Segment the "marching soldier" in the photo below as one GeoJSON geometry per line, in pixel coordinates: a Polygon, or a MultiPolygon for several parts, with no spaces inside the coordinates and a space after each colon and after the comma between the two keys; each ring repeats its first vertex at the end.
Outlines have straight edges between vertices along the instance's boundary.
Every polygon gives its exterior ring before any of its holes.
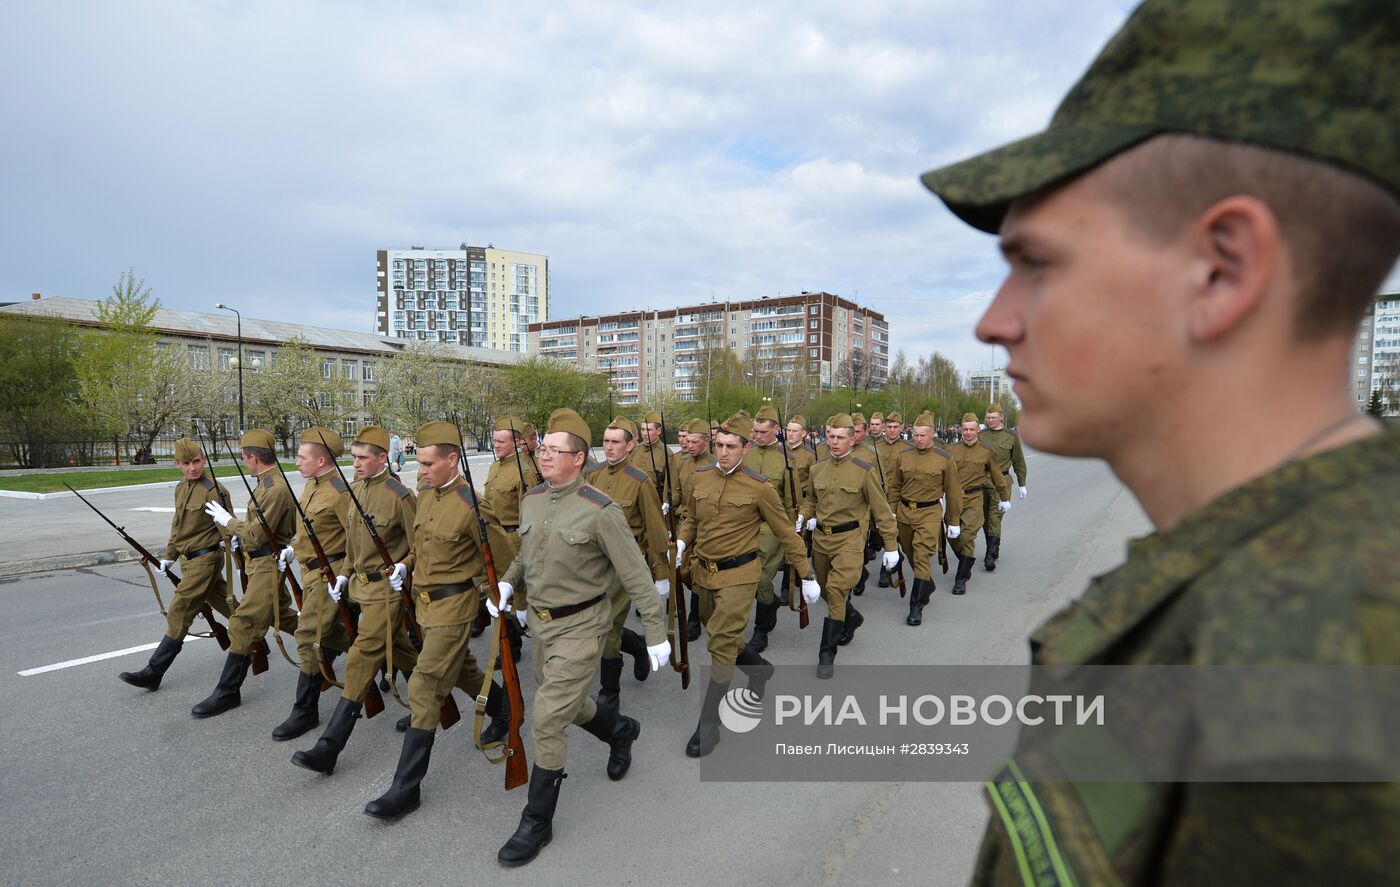
{"type": "Polygon", "coordinates": [[[849,644],[864,618],[847,599],[863,565],[866,522],[872,516],[886,545],[881,564],[891,569],[897,561],[897,525],[871,463],[853,454],[853,420],[849,415],[839,414],[832,419],[831,458],[812,464],[798,521],[813,531],[813,559],[817,577],[830,614],[824,619],[817,671],[818,678],[832,678],[837,647],[849,644]]]}
{"type": "Polygon", "coordinates": [[[868,434],[868,439],[872,442],[872,446],[882,438],[883,434],[884,417],[883,413],[877,411],[872,413],[869,421],[867,430],[868,434]]]}
{"type": "Polygon", "coordinates": [[[182,649],[184,638],[205,603],[224,616],[230,613],[230,594],[220,570],[224,565],[221,530],[204,510],[206,503],[219,502],[228,511],[232,506],[226,489],[205,472],[207,462],[198,444],[182,437],[175,444],[174,459],[184,478],[175,488],[175,506],[168,543],[158,566],[163,573],[178,564],[181,578],[166,612],[167,630],[145,667],[140,671],[119,673],[119,679],[131,685],[153,691],[158,689],[164,674],[182,649]]]}
{"type": "Polygon", "coordinates": [[[963,595],[974,566],[977,535],[981,528],[983,511],[980,493],[984,483],[992,485],[999,495],[998,509],[1003,513],[1010,509],[1009,487],[997,464],[996,454],[991,447],[978,441],[979,421],[974,413],[964,413],[961,427],[962,441],[951,446],[949,452],[956,465],[957,476],[962,486],[961,534],[955,539],[954,547],[959,563],[952,594],[963,595]]]}
{"type": "MultiPolygon", "coordinates": [[[[864,546],[864,559],[862,563],[858,580],[849,593],[853,596],[862,596],[868,579],[868,562],[881,551],[881,542],[873,537],[877,530],[875,521],[869,521],[867,525],[867,533],[864,546]]],[[[875,448],[867,433],[868,425],[862,412],[851,413],[854,430],[854,440],[853,447],[867,461],[873,462],[875,458],[875,448]]],[[[830,458],[831,451],[828,445],[826,458],[830,458]]],[[[828,441],[831,434],[828,430],[828,441]]]]}
{"type": "Polygon", "coordinates": [[[815,445],[814,450],[815,461],[820,461],[824,459],[830,458],[830,448],[827,442],[830,436],[832,426],[831,423],[835,416],[827,418],[824,424],[823,433],[823,439],[815,445]]]}
{"type": "Polygon", "coordinates": [[[286,485],[278,482],[274,437],[269,432],[252,428],[240,438],[241,455],[253,483],[253,496],[247,507],[244,520],[239,520],[216,500],[205,502],[204,510],[217,524],[238,541],[247,561],[248,587],[243,599],[228,619],[230,647],[223,670],[213,693],[192,708],[193,716],[201,719],[216,716],[241,705],[240,688],[251,664],[251,651],[276,621],[280,630],[295,637],[299,619],[283,582],[280,565],[280,541],[291,539],[294,529],[294,507],[286,485]],[[266,520],[270,536],[261,521],[266,520]]]}
{"type": "Polygon", "coordinates": [[[351,444],[355,479],[345,502],[346,550],[335,584],[326,591],[336,603],[347,589],[353,602],[361,606],[358,634],[346,657],[341,697],[323,734],[311,749],[293,753],[292,762],[306,769],[331,774],[361,712],[367,687],[382,665],[392,680],[396,671],[412,673],[418,654],[408,639],[403,623],[403,603],[399,590],[415,559],[411,549],[416,513],[415,493],[388,472],[388,434],[379,426],[365,426],[351,444]],[[356,506],[356,500],[375,525],[376,531],[394,564],[388,568],[356,506]]]}
{"type": "MultiPolygon", "coordinates": [[[[517,416],[497,417],[492,436],[492,445],[496,460],[488,469],[481,504],[488,527],[489,539],[499,572],[505,573],[520,547],[520,504],[526,491],[540,483],[540,477],[534,459],[529,450],[529,441],[535,437],[534,428],[517,416]]],[[[519,657],[521,649],[520,633],[515,625],[509,625],[509,631],[513,652],[519,657]]],[[[473,636],[479,636],[484,629],[473,629],[473,636]]]]}
{"type": "Polygon", "coordinates": [[[913,446],[904,449],[896,457],[888,493],[897,517],[900,547],[913,564],[915,578],[910,594],[910,607],[906,625],[920,626],[923,611],[935,589],[931,565],[938,548],[944,513],[940,499],[947,498],[947,537],[955,540],[959,537],[963,495],[955,463],[948,452],[935,446],[935,421],[929,412],[923,412],[913,422],[913,446]]]}
{"type": "MultiPolygon", "coordinates": [[[[613,419],[604,432],[603,443],[605,463],[584,474],[586,482],[606,495],[621,508],[636,541],[652,573],[656,590],[664,602],[670,592],[670,566],[667,560],[668,537],[656,488],[651,481],[652,473],[639,470],[628,458],[637,449],[636,426],[629,420],[620,416],[613,419]]],[[[645,640],[625,625],[630,609],[630,598],[619,582],[608,589],[613,621],[601,654],[599,703],[620,709],[620,680],[623,651],[633,657],[634,679],[645,682],[651,671],[645,640]]]]}
{"type": "Polygon", "coordinates": [[[661,438],[661,418],[658,412],[652,411],[645,414],[640,427],[640,440],[632,451],[629,460],[630,464],[645,472],[652,480],[660,501],[667,501],[665,479],[667,459],[671,456],[669,449],[661,438]]]}
{"type": "MultiPolygon", "coordinates": [[[[678,528],[684,521],[687,501],[694,482],[695,471],[708,465],[716,464],[710,449],[711,440],[707,423],[695,417],[682,427],[680,438],[682,452],[678,454],[673,481],[678,487],[676,499],[678,511],[676,518],[678,528]]],[[[686,561],[678,572],[683,585],[692,589],[690,593],[690,605],[687,616],[687,627],[688,640],[693,642],[699,639],[702,631],[702,625],[699,613],[699,596],[691,581],[690,561],[686,561]]]]}
{"type": "MultiPolygon", "coordinates": [[[[419,808],[420,785],[428,767],[443,702],[455,686],[475,697],[488,682],[468,648],[469,629],[476,619],[487,576],[480,543],[475,497],[460,474],[461,440],[457,426],[437,420],[423,425],[414,436],[422,493],[416,500],[413,535],[413,596],[416,619],[422,631],[422,647],[408,684],[411,724],[406,730],[400,759],[388,792],[365,805],[365,814],[391,821],[419,808]]],[[[493,719],[480,736],[482,744],[500,741],[508,729],[502,686],[492,681],[487,692],[486,712],[493,719]]]]}
{"type": "MultiPolygon", "coordinates": [[[[763,405],[753,417],[751,445],[744,456],[744,466],[765,477],[774,489],[786,513],[793,514],[797,505],[790,490],[784,450],[778,442],[779,418],[772,405],[763,405]]],[[[752,636],[749,643],[755,653],[762,653],[768,645],[768,634],[776,625],[780,602],[774,588],[774,580],[782,560],[780,543],[776,534],[765,524],[760,526],[758,540],[761,564],[757,587],[752,636]]],[[[798,492],[806,477],[797,476],[794,464],[794,478],[798,492]]]]}
{"type": "MultiPolygon", "coordinates": [[[[807,474],[817,458],[815,450],[807,438],[806,418],[801,415],[795,415],[789,421],[785,429],[785,446],[793,468],[799,500],[805,489],[807,474]]],[[[793,584],[789,576],[790,566],[784,561],[782,568],[783,576],[777,592],[778,602],[782,605],[788,605],[789,590],[793,584]]],[[[811,549],[810,540],[805,539],[809,553],[811,549]]],[[[801,537],[806,530],[799,529],[798,533],[801,537]]]]}
{"type": "MultiPolygon", "coordinates": [[[[1027,471],[1025,458],[1019,435],[1004,425],[1004,415],[998,404],[990,404],[985,413],[985,427],[978,435],[979,442],[991,447],[996,455],[999,469],[1010,483],[1013,468],[1020,498],[1024,499],[1027,494],[1027,471]]],[[[983,502],[984,528],[987,544],[984,566],[987,571],[994,571],[999,557],[1001,539],[1002,511],[995,496],[995,489],[990,483],[983,486],[983,502]]]]}
{"type": "MultiPolygon", "coordinates": [[[[877,432],[872,418],[872,426],[873,448],[877,457],[875,463],[882,489],[886,492],[887,502],[894,512],[897,502],[889,493],[891,479],[898,456],[909,445],[899,436],[902,429],[902,415],[897,411],[892,411],[882,420],[881,427],[877,432]]],[[[893,570],[882,567],[877,582],[878,587],[885,588],[891,587],[893,570]]],[[[902,562],[896,564],[894,570],[902,570],[902,562]]],[[[888,540],[881,540],[882,544],[888,540]]]]}
{"type": "MultiPolygon", "coordinates": [[[[352,642],[339,617],[337,604],[327,594],[326,582],[315,549],[303,527],[298,523],[295,538],[279,555],[281,569],[291,570],[294,563],[299,563],[303,598],[295,635],[300,665],[297,688],[292,711],[286,720],[272,730],[272,739],[285,741],[302,735],[319,724],[319,698],[322,691],[321,650],[331,660],[349,649],[352,642]]],[[[343,451],[343,442],[339,435],[330,429],[312,427],[301,434],[296,462],[297,470],[306,481],[298,501],[332,567],[345,557],[345,509],[349,507],[347,489],[334,464],[343,451]]]]}
{"type": "Polygon", "coordinates": [[[709,637],[708,646],[712,661],[712,674],[696,730],[686,746],[686,755],[697,758],[709,754],[720,739],[718,705],[727,691],[736,664],[747,674],[750,690],[761,696],[774,667],[743,641],[756,593],[760,570],[760,525],[766,525],[776,536],[787,559],[803,578],[802,592],[810,604],[821,594],[804,549],[770,482],[743,463],[752,435],[751,420],[737,413],[722,425],[716,437],[717,464],[699,468],[687,497],[685,519],[677,540],[677,560],[681,563],[690,549],[692,578],[700,594],[700,613],[709,637]]]}
{"type": "MultiPolygon", "coordinates": [[[[532,707],[532,727],[535,755],[527,803],[516,831],[498,852],[498,861],[507,867],[528,864],[552,838],[552,823],[567,757],[566,727],[573,723],[609,745],[608,777],[621,780],[630,767],[632,745],[640,734],[639,722],[587,697],[612,620],[605,589],[620,581],[642,616],[653,671],[668,663],[671,648],[665,637],[664,611],[649,570],[621,509],[600,491],[584,482],[581,474],[592,433],[587,423],[571,408],[554,412],[538,456],[545,484],[529,491],[522,508],[522,549],[500,582],[501,609],[515,607],[517,618],[528,623],[535,646],[534,671],[539,684],[532,707]],[[511,603],[517,586],[521,597],[511,603]]],[[[488,598],[488,609],[495,617],[501,612],[488,598]]]]}

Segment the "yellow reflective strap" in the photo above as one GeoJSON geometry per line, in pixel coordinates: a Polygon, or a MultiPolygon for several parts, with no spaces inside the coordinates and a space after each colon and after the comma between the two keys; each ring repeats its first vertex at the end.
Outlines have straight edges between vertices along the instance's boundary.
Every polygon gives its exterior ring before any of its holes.
{"type": "Polygon", "coordinates": [[[1023,882],[1028,887],[1076,887],[1077,881],[1061,854],[1046,816],[1031,786],[1013,759],[1008,759],[1005,766],[985,785],[993,803],[1006,828],[1023,882]]]}

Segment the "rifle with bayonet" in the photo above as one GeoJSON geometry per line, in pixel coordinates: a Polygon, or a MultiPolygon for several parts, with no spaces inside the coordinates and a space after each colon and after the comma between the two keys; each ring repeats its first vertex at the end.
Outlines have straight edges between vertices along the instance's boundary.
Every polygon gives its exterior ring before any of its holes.
{"type": "MultiPolygon", "coordinates": [[[[903,578],[902,559],[892,572],[893,579],[902,599],[906,597],[907,589],[903,578]]],[[[888,505],[888,494],[878,449],[879,440],[872,447],[875,457],[877,470],[879,474],[881,489],[888,505]]],[[[895,539],[895,550],[898,555],[898,541],[895,539]]],[[[872,529],[874,529],[874,517],[872,511],[872,529]]],[[[883,558],[883,546],[880,554],[883,558]]]]}
{"type": "MultiPolygon", "coordinates": [[[[667,620],[675,642],[672,646],[676,653],[671,667],[681,675],[682,688],[687,690],[690,682],[690,669],[688,649],[688,615],[686,611],[685,590],[681,583],[675,556],[675,541],[677,537],[675,490],[668,451],[664,464],[664,478],[667,491],[668,507],[667,511],[668,527],[667,563],[669,567],[671,590],[669,611],[672,618],[667,620]]],[[[664,413],[659,413],[662,443],[666,442],[666,432],[664,413]]]]}
{"type": "MultiPolygon", "coordinates": [[[[503,685],[509,705],[508,731],[504,754],[506,791],[528,783],[529,775],[522,735],[524,703],[517,667],[510,644],[506,614],[503,610],[498,618],[498,633],[494,642],[500,661],[503,685]]],[[[484,562],[489,593],[494,590],[499,594],[499,581],[489,540],[486,522],[482,514],[467,460],[464,456],[461,461],[466,486],[470,492],[480,535],[480,545],[484,562]]],[[[484,714],[486,701],[484,694],[479,694],[476,700],[478,716],[484,714]]],[[[492,663],[488,661],[485,671],[487,683],[491,680],[492,663]]]]}
{"type": "MultiPolygon", "coordinates": [[[[338,463],[333,461],[338,475],[346,487],[351,500],[383,562],[386,578],[393,573],[395,563],[378,532],[373,519],[363,508],[349,483],[345,479],[338,463]]],[[[409,577],[406,576],[399,593],[404,605],[403,620],[410,637],[418,642],[414,645],[421,649],[421,631],[414,616],[414,606],[410,590],[409,577]]],[[[440,725],[444,731],[460,720],[460,712],[450,691],[440,707],[440,725]]],[[[328,451],[332,450],[323,435],[319,435],[322,443],[328,451]]],[[[386,647],[392,647],[393,637],[385,637],[386,647]]],[[[392,688],[393,674],[386,676],[390,679],[392,688]]]]}
{"type": "MultiPolygon", "coordinates": [[[[64,482],[64,486],[109,524],[137,554],[143,567],[146,570],[162,616],[167,615],[150,565],[154,564],[159,567],[160,561],[125,531],[124,527],[116,525],[112,520],[71,486],[64,482]]],[[[211,608],[207,602],[201,602],[200,613],[210,626],[210,634],[219,644],[222,650],[229,650],[230,644],[226,628],[217,621],[211,608]]],[[[177,590],[182,580],[171,568],[163,573],[177,590]]]]}
{"type": "MultiPolygon", "coordinates": [[[[229,560],[236,565],[242,589],[246,598],[249,585],[244,556],[237,537],[230,535],[228,544],[230,553],[229,560]]],[[[270,651],[264,639],[259,638],[253,645],[249,652],[252,673],[257,676],[268,670],[270,651]]],[[[212,470],[212,463],[205,448],[202,434],[196,425],[196,430],[200,440],[200,450],[208,469],[211,482],[217,483],[212,470]]],[[[230,566],[226,581],[228,585],[228,601],[231,613],[235,611],[237,606],[232,594],[232,568],[230,566]]],[[[227,511],[233,513],[231,498],[223,498],[223,504],[227,511]]],[[[215,440],[211,428],[211,441],[215,440]]],[[[234,462],[239,462],[235,457],[234,462]]]]}
{"type": "MultiPolygon", "coordinates": [[[[798,612],[800,630],[808,627],[810,619],[808,605],[798,586],[796,572],[789,563],[785,574],[790,607],[798,612]]],[[[799,502],[794,473],[788,451],[786,437],[786,424],[780,415],[780,448],[783,455],[790,499],[792,506],[792,518],[794,522],[800,517],[799,502]]]]}

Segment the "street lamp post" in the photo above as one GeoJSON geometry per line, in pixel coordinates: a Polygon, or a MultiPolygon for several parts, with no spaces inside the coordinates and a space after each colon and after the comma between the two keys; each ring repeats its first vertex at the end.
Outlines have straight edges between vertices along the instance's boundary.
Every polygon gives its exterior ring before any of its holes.
{"type": "Polygon", "coordinates": [[[239,430],[240,436],[245,428],[243,381],[243,359],[241,331],[241,314],[237,309],[218,303],[215,308],[231,311],[236,317],[236,330],[237,348],[236,367],[238,378],[239,430]]]}

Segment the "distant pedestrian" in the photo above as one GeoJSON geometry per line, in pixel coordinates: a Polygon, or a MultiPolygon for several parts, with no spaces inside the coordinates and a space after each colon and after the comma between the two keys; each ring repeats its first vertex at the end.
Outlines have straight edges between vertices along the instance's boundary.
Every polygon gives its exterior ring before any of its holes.
{"type": "Polygon", "coordinates": [[[393,467],[395,474],[401,473],[405,460],[405,454],[402,440],[396,433],[392,433],[389,442],[389,462],[393,467]]]}

